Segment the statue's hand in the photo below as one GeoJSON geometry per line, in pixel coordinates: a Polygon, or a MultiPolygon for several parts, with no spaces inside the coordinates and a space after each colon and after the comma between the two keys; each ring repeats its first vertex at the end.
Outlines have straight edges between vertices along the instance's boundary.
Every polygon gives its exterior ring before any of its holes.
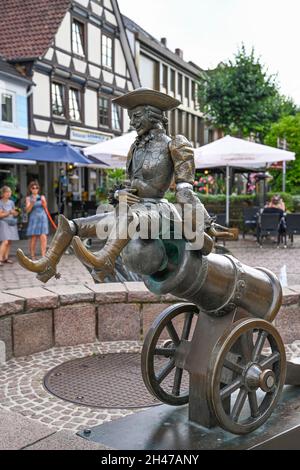
{"type": "Polygon", "coordinates": [[[236,237],[235,231],[232,231],[235,229],[229,229],[231,228],[221,226],[215,223],[212,223],[207,233],[212,237],[228,240],[234,240],[236,237]]]}
{"type": "Polygon", "coordinates": [[[135,189],[125,189],[123,190],[119,190],[115,196],[118,199],[119,203],[127,204],[130,206],[136,204],[140,202],[140,198],[134,194],[138,191],[135,189]]]}

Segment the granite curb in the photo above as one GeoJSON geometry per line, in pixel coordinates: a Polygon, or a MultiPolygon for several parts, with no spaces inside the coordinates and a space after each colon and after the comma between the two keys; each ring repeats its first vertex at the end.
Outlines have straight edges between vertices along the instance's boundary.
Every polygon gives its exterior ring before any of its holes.
{"type": "MultiPolygon", "coordinates": [[[[157,315],[170,305],[181,301],[172,295],[157,296],[150,292],[142,282],[126,282],[110,284],[94,284],[90,283],[75,285],[47,286],[10,290],[3,291],[0,295],[0,339],[6,344],[6,359],[13,357],[19,357],[46,350],[54,346],[68,346],[92,343],[97,339],[103,341],[142,340],[157,315]]],[[[283,330],[283,338],[290,342],[296,340],[300,337],[300,322],[297,321],[300,313],[300,284],[283,289],[283,301],[280,315],[275,319],[275,326],[283,330]]]]}

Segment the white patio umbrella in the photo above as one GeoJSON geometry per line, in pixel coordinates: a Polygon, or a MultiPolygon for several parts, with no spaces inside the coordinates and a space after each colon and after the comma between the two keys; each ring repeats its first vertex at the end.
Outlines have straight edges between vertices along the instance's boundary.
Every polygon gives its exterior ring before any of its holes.
{"type": "Polygon", "coordinates": [[[94,145],[86,148],[83,151],[86,156],[91,156],[107,164],[111,168],[119,168],[126,169],[126,164],[127,156],[130,148],[134,141],[137,136],[137,132],[133,131],[118,137],[94,145]]]}
{"type": "Polygon", "coordinates": [[[16,164],[17,165],[36,165],[37,163],[36,161],[32,160],[25,160],[14,158],[2,158],[0,155],[0,164],[5,164],[12,165],[16,164]]]}
{"type": "Polygon", "coordinates": [[[226,167],[226,224],[229,225],[230,197],[229,191],[230,181],[229,167],[236,167],[254,169],[265,167],[269,164],[276,162],[289,161],[295,160],[295,153],[240,139],[229,136],[227,136],[216,141],[196,149],[195,150],[195,160],[196,168],[199,169],[222,167],[226,167]]]}

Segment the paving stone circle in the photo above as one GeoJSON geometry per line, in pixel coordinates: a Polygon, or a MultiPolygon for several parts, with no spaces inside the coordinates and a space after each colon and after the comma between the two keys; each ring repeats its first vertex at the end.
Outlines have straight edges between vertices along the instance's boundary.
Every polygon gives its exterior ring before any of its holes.
{"type": "Polygon", "coordinates": [[[56,348],[26,357],[12,359],[0,368],[0,409],[7,409],[16,412],[53,427],[53,431],[67,429],[75,432],[132,414],[136,410],[130,409],[104,409],[87,407],[67,402],[50,394],[43,385],[44,377],[50,370],[66,361],[98,354],[121,353],[140,353],[142,344],[138,342],[113,342],[109,343],[98,343],[80,346],[56,348]]]}
{"type": "MultiPolygon", "coordinates": [[[[46,373],[64,362],[97,354],[122,353],[139,353],[142,346],[140,342],[106,342],[80,346],[56,348],[45,352],[35,354],[27,357],[10,360],[0,368],[0,409],[11,410],[50,426],[54,431],[66,429],[76,432],[135,413],[139,409],[107,409],[93,408],[67,402],[52,395],[44,388],[43,381],[46,373]]],[[[300,340],[286,346],[287,359],[300,363],[300,340]]]]}

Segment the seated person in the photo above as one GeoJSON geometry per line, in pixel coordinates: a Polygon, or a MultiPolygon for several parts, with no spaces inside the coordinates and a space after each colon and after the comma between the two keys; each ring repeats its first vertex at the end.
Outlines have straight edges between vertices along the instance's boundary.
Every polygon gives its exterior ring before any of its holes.
{"type": "Polygon", "coordinates": [[[278,229],[279,233],[282,234],[286,232],[286,228],[285,209],[285,204],[280,196],[274,196],[269,204],[267,204],[263,210],[262,214],[274,214],[278,213],[279,218],[279,222],[278,229]]]}
{"type": "MultiPolygon", "coordinates": [[[[283,212],[287,211],[286,210],[285,204],[281,197],[278,195],[272,197],[271,202],[267,204],[266,208],[271,209],[278,209],[282,211],[283,212]]],[[[271,213],[271,211],[268,211],[268,213],[271,213]]],[[[276,212],[276,210],[272,212],[276,212]]]]}

